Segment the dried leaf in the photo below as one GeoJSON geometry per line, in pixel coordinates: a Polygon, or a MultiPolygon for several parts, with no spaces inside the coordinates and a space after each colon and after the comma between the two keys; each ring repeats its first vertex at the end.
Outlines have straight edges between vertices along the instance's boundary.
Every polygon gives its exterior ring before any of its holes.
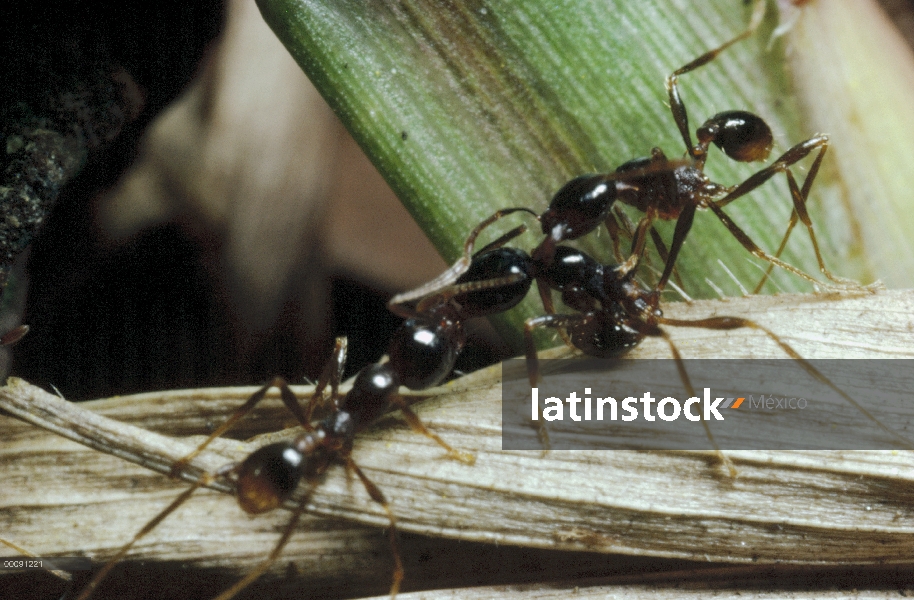
{"type": "MultiPolygon", "coordinates": [[[[358,438],[354,456],[367,475],[385,491],[403,532],[503,545],[737,563],[798,563],[825,566],[909,562],[914,541],[914,477],[910,452],[728,452],[740,475],[728,478],[713,453],[592,451],[502,452],[499,367],[454,381],[415,407],[425,422],[456,447],[476,453],[475,467],[442,459],[442,449],[391,416],[358,438]]],[[[50,437],[37,446],[33,429],[3,419],[0,501],[3,535],[40,553],[87,553],[101,559],[125,541],[183,486],[160,476],[50,437]]],[[[245,388],[147,394],[74,406],[15,379],[0,391],[1,408],[66,436],[129,455],[162,473],[201,438],[183,436],[220,420],[254,390],[245,388]],[[178,439],[111,423],[82,407],[158,429],[170,424],[178,439]]],[[[884,292],[876,294],[757,297],[670,307],[668,314],[682,319],[729,313],[752,318],[776,331],[807,358],[910,358],[914,352],[914,293],[884,292]]],[[[131,558],[187,563],[220,583],[249,569],[275,540],[286,516],[243,517],[230,498],[203,492],[134,550],[131,558]]],[[[299,571],[302,577],[285,577],[312,591],[314,582],[348,595],[387,584],[388,557],[365,570],[364,557],[386,552],[383,537],[369,530],[311,518],[272,572],[299,571]]],[[[356,481],[348,480],[343,469],[333,469],[317,489],[307,509],[313,514],[384,527],[388,520],[356,481]]],[[[673,330],[683,356],[775,357],[782,351],[758,331],[673,330]]],[[[225,440],[193,461],[193,469],[213,469],[278,436],[294,435],[294,431],[259,436],[248,442],[225,440]]],[[[434,578],[443,572],[455,582],[477,581],[472,573],[460,573],[458,557],[439,573],[412,564],[408,576],[425,586],[449,585],[434,578]]],[[[272,429],[288,419],[275,400],[248,421],[258,428],[272,429]]],[[[660,340],[648,340],[632,353],[633,358],[668,357],[668,347],[660,340]]],[[[564,577],[554,569],[546,569],[540,582],[564,577]]],[[[494,557],[485,551],[474,545],[470,555],[494,557]]],[[[114,577],[109,591],[126,582],[114,577]]]]}

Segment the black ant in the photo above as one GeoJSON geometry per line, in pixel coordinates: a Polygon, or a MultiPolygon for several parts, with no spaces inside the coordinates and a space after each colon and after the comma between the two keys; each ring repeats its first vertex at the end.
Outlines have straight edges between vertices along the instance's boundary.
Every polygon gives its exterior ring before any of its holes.
{"type": "Polygon", "coordinates": [[[434,440],[446,450],[449,457],[472,465],[476,457],[454,449],[426,427],[397,392],[401,385],[414,390],[426,389],[442,382],[449,374],[464,343],[463,320],[502,312],[522,301],[532,284],[526,253],[501,246],[527,229],[522,225],[488,245],[472,259],[474,243],[481,231],[507,214],[528,209],[501,210],[475,228],[465,243],[464,256],[438,279],[414,291],[393,298],[390,308],[408,319],[393,337],[388,350],[390,361],[366,366],[356,376],[351,390],[342,397],[337,394],[346,360],[346,338],[338,338],[331,358],[319,378],[310,402],[303,408],[287,383],[279,377],[260,388],[197,448],[172,466],[172,476],[177,476],[195,456],[252,410],[273,386],[279,388],[281,400],[305,431],[293,440],[263,445],[240,463],[229,464],[210,474],[205,474],[150,521],[95,575],[76,599],[85,600],[133,545],[187,500],[198,489],[219,479],[232,482],[240,507],[251,515],[270,511],[289,500],[303,479],[309,486],[296,505],[288,525],[268,557],[250,573],[216,599],[228,600],[258,578],[277,558],[291,536],[313,490],[326,470],[336,462],[357,476],[372,499],[383,507],[390,521],[389,536],[395,564],[390,594],[396,596],[404,574],[396,536],[396,519],[383,493],[361,470],[351,456],[355,436],[390,410],[399,409],[411,427],[434,440]],[[329,385],[330,414],[313,426],[312,417],[319,404],[329,403],[323,396],[329,385]]]}
{"type": "MultiPolygon", "coordinates": [[[[451,269],[417,291],[394,298],[392,304],[418,298],[417,311],[426,316],[435,315],[443,331],[450,331],[463,319],[502,312],[518,304],[535,280],[548,315],[527,319],[524,330],[526,359],[530,384],[535,387],[540,377],[538,355],[532,332],[540,328],[558,329],[566,343],[587,355],[602,358],[613,358],[627,353],[647,337],[662,337],[669,346],[681,380],[689,396],[696,395],[678,349],[661,325],[722,330],[750,328],[763,332],[812,377],[831,388],[891,436],[909,446],[910,442],[888,429],[856,401],[834,384],[773,331],[752,320],[740,317],[719,316],[690,320],[665,318],[659,306],[662,289],[647,289],[636,280],[638,261],[633,258],[618,265],[604,265],[582,251],[565,245],[556,245],[554,236],[549,236],[529,255],[521,249],[505,247],[506,243],[526,230],[523,226],[513,229],[472,256],[473,242],[481,229],[505,215],[519,211],[536,214],[527,209],[514,208],[500,210],[476,228],[465,245],[464,254],[451,269]],[[563,303],[575,313],[555,314],[552,290],[560,292],[563,303]]],[[[561,212],[552,207],[536,219],[542,220],[548,213],[553,220],[553,230],[573,231],[582,221],[582,204],[576,203],[561,212]]],[[[702,421],[709,440],[732,476],[736,474],[735,468],[719,449],[706,422],[702,421]]],[[[548,433],[541,426],[540,433],[544,445],[548,448],[548,433]]]]}
{"type": "MultiPolygon", "coordinates": [[[[684,387],[690,396],[696,396],[677,347],[661,325],[722,330],[749,328],[763,332],[811,376],[832,389],[888,434],[908,447],[912,447],[910,442],[885,426],[855,400],[838,387],[774,332],[752,320],[740,317],[718,316],[691,320],[666,318],[659,307],[660,289],[646,289],[635,278],[635,270],[625,265],[604,265],[578,249],[560,245],[553,248],[551,260],[545,264],[534,259],[533,275],[546,289],[560,292],[563,303],[575,313],[567,314],[548,314],[525,321],[525,348],[529,380],[532,387],[536,386],[540,376],[537,351],[532,332],[539,328],[556,328],[566,331],[573,346],[585,354],[600,358],[613,358],[629,352],[646,337],[661,337],[668,343],[684,387]]],[[[706,423],[702,421],[709,439],[732,475],[737,473],[729,460],[721,453],[706,423]]],[[[541,428],[540,435],[548,445],[547,432],[541,428]]]]}
{"type": "Polygon", "coordinates": [[[455,455],[459,454],[423,426],[397,395],[399,380],[390,363],[365,366],[357,375],[351,390],[341,398],[337,394],[346,357],[346,338],[338,338],[331,358],[316,385],[311,402],[304,410],[288,384],[281,378],[275,378],[257,391],[202,443],[191,453],[173,465],[172,474],[176,477],[190,461],[258,404],[272,387],[277,387],[284,404],[305,431],[292,440],[269,444],[256,450],[241,462],[229,464],[212,473],[205,474],[150,521],[97,573],[76,599],[86,600],[111,570],[126,554],[132,546],[187,500],[196,490],[217,480],[232,482],[239,506],[248,514],[260,514],[274,509],[288,501],[303,479],[308,484],[279,540],[265,560],[236,584],[218,596],[217,600],[228,600],[258,578],[278,557],[291,536],[313,490],[326,470],[334,463],[343,464],[348,471],[355,473],[372,499],[383,507],[390,521],[389,533],[395,564],[391,595],[396,595],[403,576],[403,568],[396,541],[396,520],[383,493],[360,469],[351,456],[355,435],[376,420],[393,406],[403,409],[410,424],[433,438],[455,455]],[[329,384],[332,412],[316,425],[312,425],[310,416],[329,384]]]}
{"type": "MultiPolygon", "coordinates": [[[[613,173],[580,176],[570,181],[557,192],[541,219],[543,233],[548,236],[538,250],[539,258],[547,262],[558,242],[580,238],[605,223],[613,240],[615,255],[624,270],[631,271],[643,254],[648,231],[666,264],[655,287],[659,292],[664,289],[673,271],[676,259],[691,228],[696,209],[710,209],[745,249],[756,256],[818,285],[823,283],[778,258],[798,220],[806,226],[822,273],[839,287],[860,287],[856,282],[833,275],[825,266],[806,206],[806,201],[828,146],[828,136],[819,134],[790,148],[773,163],[734,187],[713,183],[704,172],[709,147],[713,143],[732,159],[743,163],[768,159],[773,143],[772,131],[761,117],[742,110],[721,112],[709,119],[696,130],[697,143],[693,143],[685,105],[681,98],[678,81],[679,77],[709,63],[730,46],[750,36],[760,24],[765,11],[765,2],[759,1],[755,6],[749,26],[739,35],[693,60],[667,77],[666,84],[672,114],[686,147],[686,157],[669,160],[660,148],[653,148],[649,157],[634,159],[623,164],[613,173]],[[766,253],[722,210],[725,206],[756,189],[781,171],[787,178],[793,202],[793,212],[780,248],[774,256],[766,253]],[[618,236],[621,226],[613,212],[615,200],[627,204],[645,213],[633,231],[631,256],[623,263],[618,236]],[[789,168],[815,151],[816,155],[801,189],[789,168]],[[653,225],[654,219],[677,220],[669,251],[653,225]]],[[[767,278],[767,272],[755,291],[760,289],[767,278]]]]}

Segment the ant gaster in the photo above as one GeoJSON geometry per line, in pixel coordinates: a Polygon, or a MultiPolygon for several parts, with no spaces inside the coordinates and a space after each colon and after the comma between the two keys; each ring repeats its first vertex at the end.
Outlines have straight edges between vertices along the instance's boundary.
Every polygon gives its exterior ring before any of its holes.
{"type": "MultiPolygon", "coordinates": [[[[614,173],[580,176],[570,181],[557,192],[541,219],[542,229],[547,238],[537,251],[539,259],[547,263],[555,247],[560,241],[577,239],[605,223],[613,240],[615,255],[627,272],[633,270],[643,253],[648,231],[666,264],[655,288],[662,292],[673,271],[676,259],[691,228],[696,210],[709,208],[745,249],[754,255],[818,285],[822,283],[779,258],[793,228],[799,219],[806,226],[821,272],[839,287],[860,287],[856,282],[835,276],[825,267],[806,207],[806,201],[828,146],[828,136],[819,134],[790,148],[774,162],[736,186],[725,186],[711,181],[704,172],[710,144],[716,145],[731,159],[741,162],[762,161],[768,159],[773,143],[772,131],[762,118],[746,111],[734,110],[719,113],[706,121],[696,131],[697,142],[693,143],[686,109],[679,90],[678,78],[712,61],[728,47],[750,36],[760,24],[765,11],[765,1],[756,2],[750,25],[744,32],[720,46],[707,52],[669,75],[666,84],[672,114],[687,150],[683,159],[668,159],[660,148],[653,148],[650,156],[629,161],[618,167],[614,173]],[[782,171],[786,175],[793,203],[791,219],[780,247],[774,256],[766,253],[722,210],[726,205],[751,192],[782,171]],[[631,256],[623,262],[618,236],[620,225],[614,212],[616,200],[645,213],[633,232],[631,256]],[[668,252],[653,224],[654,219],[677,220],[668,252]],[[802,187],[798,185],[790,167],[816,151],[816,156],[802,187]]],[[[767,272],[755,291],[760,289],[767,277],[767,272]]]]}

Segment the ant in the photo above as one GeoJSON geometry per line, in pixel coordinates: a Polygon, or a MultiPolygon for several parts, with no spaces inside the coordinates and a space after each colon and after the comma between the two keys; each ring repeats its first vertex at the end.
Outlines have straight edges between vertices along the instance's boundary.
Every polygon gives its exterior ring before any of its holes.
{"type": "Polygon", "coordinates": [[[347,344],[345,338],[337,338],[332,357],[321,374],[307,408],[303,409],[288,384],[278,376],[259,389],[218,428],[192,452],[172,466],[172,475],[176,477],[190,461],[258,404],[272,387],[278,387],[282,401],[305,431],[292,440],[269,444],[254,451],[240,463],[231,463],[201,477],[144,526],[105,565],[77,596],[77,600],[86,600],[131,547],[186,501],[199,488],[220,480],[231,482],[240,507],[249,514],[260,514],[275,509],[290,499],[303,479],[308,487],[296,504],[288,524],[268,557],[236,584],[218,596],[218,600],[229,600],[258,578],[277,559],[293,532],[313,490],[326,470],[334,463],[343,464],[349,472],[354,472],[373,501],[381,505],[390,520],[389,536],[395,563],[391,595],[395,597],[403,576],[403,568],[396,540],[396,520],[383,493],[362,471],[351,457],[355,435],[376,420],[393,405],[404,410],[408,421],[441,443],[451,452],[457,453],[424,427],[396,394],[399,384],[395,372],[387,365],[369,365],[358,373],[350,391],[340,399],[337,393],[346,359],[347,344]],[[330,414],[313,426],[309,417],[329,384],[332,407],[330,414]]]}
{"type": "MultiPolygon", "coordinates": [[[[526,320],[524,330],[526,362],[531,387],[536,386],[540,377],[538,355],[533,336],[534,330],[542,328],[558,329],[567,344],[589,356],[611,358],[626,354],[647,337],[662,337],[669,346],[681,380],[689,396],[696,395],[678,348],[662,326],[701,328],[723,331],[748,328],[763,332],[815,379],[831,388],[889,435],[910,447],[911,443],[886,427],[856,401],[832,382],[778,335],[755,321],[741,317],[721,316],[687,320],[664,317],[660,308],[661,286],[647,289],[635,279],[638,264],[637,255],[622,263],[605,265],[578,249],[555,243],[555,236],[549,236],[529,255],[521,249],[505,247],[505,243],[527,231],[525,226],[515,228],[471,257],[473,242],[481,229],[507,214],[523,210],[541,221],[550,216],[553,231],[574,231],[583,220],[581,204],[573,204],[561,212],[552,206],[540,217],[528,209],[514,208],[500,210],[476,228],[465,245],[464,254],[451,269],[415,292],[396,297],[391,305],[419,296],[417,310],[421,313],[439,315],[447,329],[452,321],[497,313],[515,306],[525,295],[535,280],[547,314],[526,320]],[[556,314],[551,291],[560,292],[563,303],[574,313],[556,314]]],[[[719,448],[707,423],[702,421],[709,440],[732,477],[737,471],[719,448]]],[[[548,449],[548,433],[540,423],[540,437],[548,449]]]]}
{"type": "Polygon", "coordinates": [[[356,375],[351,389],[341,398],[338,392],[346,360],[347,338],[337,338],[332,355],[317,381],[310,401],[304,409],[287,383],[279,376],[259,389],[192,452],[172,465],[172,475],[177,477],[189,462],[254,408],[272,387],[279,388],[281,400],[305,431],[292,440],[264,445],[239,463],[231,463],[201,477],[137,532],[83,589],[76,600],[87,600],[113,567],[127,554],[131,547],[180,506],[198,489],[220,479],[232,483],[241,509],[252,515],[270,511],[289,501],[303,479],[308,486],[295,505],[291,519],[268,557],[236,584],[218,596],[215,600],[229,600],[259,577],[275,561],[290,538],[312,492],[325,471],[333,464],[342,464],[350,472],[354,472],[372,500],[382,506],[389,520],[389,536],[394,562],[391,598],[397,595],[404,573],[397,542],[395,517],[384,494],[358,466],[352,457],[355,436],[390,410],[400,410],[410,427],[435,441],[447,451],[447,457],[473,465],[475,456],[454,449],[426,427],[398,393],[400,385],[416,391],[438,385],[449,375],[464,343],[463,320],[493,314],[513,307],[525,297],[532,283],[524,261],[525,253],[501,246],[527,229],[522,225],[488,245],[473,258],[476,237],[488,226],[507,215],[520,210],[536,215],[527,209],[508,209],[499,211],[478,225],[467,238],[463,256],[439,278],[420,288],[395,297],[388,306],[397,313],[408,318],[391,340],[388,350],[389,362],[367,365],[356,375]],[[317,407],[329,404],[330,414],[312,426],[312,418],[317,407]]]}
{"type": "Polygon", "coordinates": [[[612,173],[579,176],[566,184],[556,193],[541,219],[542,229],[547,238],[538,249],[539,258],[547,262],[557,243],[579,238],[605,223],[613,242],[615,255],[624,270],[632,271],[643,254],[648,231],[665,265],[655,288],[660,292],[665,288],[698,209],[710,209],[746,250],[769,263],[770,267],[756,289],[761,289],[773,266],[778,266],[817,285],[823,283],[779,258],[790,234],[798,220],[804,224],[810,237],[821,272],[838,287],[859,288],[856,282],[833,275],[825,266],[806,206],[807,198],[828,147],[828,136],[819,134],[792,147],[771,164],[734,186],[725,186],[711,181],[704,171],[710,145],[715,144],[730,158],[739,162],[766,161],[774,144],[771,129],[762,118],[747,111],[733,110],[718,113],[703,123],[696,131],[697,143],[693,143],[687,112],[679,90],[679,77],[709,63],[730,46],[750,36],[759,27],[765,12],[765,1],[756,2],[748,28],[732,39],[700,56],[666,77],[666,86],[672,114],[686,148],[686,156],[680,159],[669,159],[660,148],[653,148],[650,156],[626,161],[612,173]],[[756,189],[780,172],[786,175],[793,203],[792,215],[780,248],[774,256],[766,253],[723,211],[724,207],[756,189]],[[614,204],[617,200],[645,213],[633,231],[631,256],[623,262],[619,246],[620,219],[627,220],[614,204]],[[653,224],[656,219],[677,220],[669,251],[653,224]],[[801,188],[790,167],[813,153],[817,153],[801,188]]]}
{"type": "MultiPolygon", "coordinates": [[[[536,386],[540,377],[537,351],[532,332],[539,328],[558,328],[567,332],[573,346],[585,354],[600,358],[613,358],[629,352],[646,337],[661,337],[668,343],[681,380],[689,396],[696,396],[678,349],[662,325],[720,330],[750,328],[763,332],[811,376],[832,389],[885,432],[908,447],[913,447],[911,442],[889,429],[855,400],[838,387],[774,332],[755,321],[741,317],[719,316],[691,320],[666,318],[659,307],[660,288],[646,289],[635,278],[635,270],[625,265],[604,265],[580,250],[567,246],[553,246],[552,260],[546,265],[533,260],[535,279],[547,289],[560,292],[563,303],[575,313],[551,314],[527,319],[524,330],[527,367],[531,387],[536,386]]],[[[706,421],[702,421],[709,440],[732,476],[736,475],[735,469],[716,444],[706,421]]],[[[548,445],[548,435],[541,425],[540,434],[548,445]]]]}

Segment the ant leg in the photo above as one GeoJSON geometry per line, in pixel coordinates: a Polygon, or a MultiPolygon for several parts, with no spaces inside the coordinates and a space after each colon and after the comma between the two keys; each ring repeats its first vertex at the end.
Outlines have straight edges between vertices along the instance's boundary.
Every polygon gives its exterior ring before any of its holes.
{"type": "Polygon", "coordinates": [[[775,257],[768,254],[756,245],[742,229],[737,226],[724,211],[712,202],[709,206],[731,233],[743,246],[748,251],[757,257],[767,261],[772,264],[784,269],[816,285],[823,286],[824,284],[797,268],[775,257]]]}
{"type": "Polygon", "coordinates": [[[846,285],[842,283],[832,286],[824,283],[816,279],[799,269],[775,257],[768,254],[761,249],[751,240],[747,234],[734,223],[726,213],[714,203],[710,203],[708,206],[718,217],[731,233],[743,246],[748,251],[757,257],[788,271],[818,286],[823,286],[829,288],[866,290],[868,288],[855,283],[851,285],[846,285]]]}
{"type": "MultiPolygon", "coordinates": [[[[790,235],[792,232],[798,221],[798,216],[796,210],[793,210],[790,217],[784,236],[774,256],[775,258],[779,258],[785,248],[790,235]]],[[[759,294],[774,268],[774,264],[770,262],[762,278],[753,291],[752,294],[759,294]]]]}
{"type": "Polygon", "coordinates": [[[669,253],[667,248],[655,226],[652,225],[649,231],[652,240],[662,261],[665,263],[668,259],[669,253]]]}
{"type": "Polygon", "coordinates": [[[150,532],[168,516],[184,503],[195,492],[201,487],[213,482],[214,476],[205,473],[201,478],[194,483],[151,520],[126,544],[116,553],[90,581],[75,600],[87,600],[112,569],[124,558],[134,544],[150,532]]]}
{"type": "Polygon", "coordinates": [[[230,600],[256,580],[272,565],[279,556],[291,537],[310,497],[310,494],[306,494],[296,507],[285,529],[270,554],[255,569],[250,572],[243,578],[232,586],[214,598],[213,600],[230,600]]]}
{"type": "Polygon", "coordinates": [[[675,226],[673,239],[670,247],[669,254],[660,278],[655,288],[656,292],[662,292],[671,275],[679,253],[692,225],[696,209],[695,204],[688,204],[681,212],[675,226]]]}
{"type": "MultiPolygon", "coordinates": [[[[810,170],[802,191],[798,187],[796,180],[789,168],[785,173],[787,177],[794,204],[794,209],[791,216],[791,222],[796,224],[796,217],[806,226],[815,254],[820,271],[831,281],[841,285],[854,286],[860,286],[855,281],[833,275],[825,266],[814,231],[812,222],[806,209],[806,203],[808,192],[807,182],[815,175],[818,169],[818,165],[825,150],[824,146],[813,166],[815,170],[810,170]]],[[[785,243],[790,231],[785,234],[785,243]]]]}
{"type": "Polygon", "coordinates": [[[622,254],[621,247],[621,243],[619,235],[621,227],[614,214],[611,211],[607,216],[604,222],[606,228],[610,236],[613,247],[613,254],[618,264],[625,260],[622,254]]]}
{"type": "Polygon", "coordinates": [[[212,441],[225,433],[256,406],[265,396],[268,390],[276,386],[280,391],[281,398],[284,404],[306,430],[313,430],[296,397],[284,379],[280,377],[274,377],[271,381],[259,389],[220,426],[215,430],[193,451],[186,456],[175,462],[171,470],[171,477],[177,477],[187,464],[207,447],[212,441]]]}
{"type": "Polygon", "coordinates": [[[305,429],[310,429],[310,423],[313,417],[313,413],[318,404],[322,406],[326,405],[326,400],[323,395],[324,391],[329,383],[331,389],[330,400],[335,408],[339,409],[338,400],[338,388],[344,372],[347,357],[348,341],[345,336],[336,337],[333,353],[324,368],[316,384],[311,400],[308,404],[303,421],[309,424],[305,429]]]}
{"type": "MultiPolygon", "coordinates": [[[[549,315],[553,315],[556,313],[551,291],[548,285],[542,284],[540,279],[536,279],[537,290],[540,296],[545,312],[549,315]]],[[[559,327],[557,330],[564,343],[571,349],[576,349],[571,339],[563,327],[559,327]]]]}
{"type": "Polygon", "coordinates": [[[914,449],[914,443],[888,428],[858,402],[841,389],[805,359],[792,347],[771,330],[752,320],[739,317],[719,316],[702,319],[690,320],[673,319],[664,317],[657,318],[658,323],[679,327],[693,327],[720,330],[730,330],[744,328],[750,328],[763,332],[771,339],[791,358],[796,361],[813,378],[830,388],[887,434],[897,440],[900,444],[909,449],[914,449]]]}
{"type": "MultiPolygon", "coordinates": [[[[710,203],[720,208],[739,198],[765,183],[778,172],[783,171],[788,180],[794,207],[786,230],[780,246],[773,257],[778,260],[798,219],[802,220],[809,233],[821,272],[831,281],[846,286],[858,286],[856,282],[835,276],[825,267],[814,232],[812,223],[806,210],[806,203],[812,184],[816,177],[828,146],[828,136],[820,135],[800,143],[790,149],[771,165],[754,174],[732,190],[724,198],[710,203]],[[819,150],[801,189],[797,186],[796,181],[789,167],[804,158],[818,147],[819,150]]],[[[762,279],[753,292],[758,293],[766,281],[776,263],[769,260],[770,264],[762,279]]]]}
{"type": "MultiPolygon", "coordinates": [[[[398,316],[405,318],[413,318],[417,313],[406,305],[412,301],[424,298],[434,294],[443,288],[454,283],[459,277],[469,269],[471,262],[476,239],[485,228],[507,215],[517,212],[526,212],[538,218],[537,214],[529,209],[520,207],[499,210],[474,228],[466,240],[462,256],[448,269],[434,279],[412,290],[394,296],[388,303],[388,309],[398,316]]],[[[521,231],[514,235],[520,235],[521,231]]]]}
{"type": "Polygon", "coordinates": [[[469,465],[475,464],[476,458],[472,453],[460,451],[455,449],[448,444],[438,435],[427,428],[415,412],[414,413],[400,396],[391,404],[400,410],[407,422],[413,430],[431,439],[447,451],[447,458],[459,461],[469,465]]]}
{"type": "Polygon", "coordinates": [[[765,14],[766,0],[757,0],[747,29],[732,39],[700,56],[672,73],[666,78],[666,85],[672,114],[681,134],[687,150],[692,157],[696,158],[706,153],[707,149],[693,146],[688,121],[687,111],[681,98],[678,86],[678,77],[703,66],[714,60],[717,56],[732,45],[750,36],[760,24],[765,14]]]}
{"type": "Polygon", "coordinates": [[[381,491],[361,470],[352,459],[351,456],[346,456],[345,463],[347,469],[355,472],[368,493],[372,500],[381,505],[387,514],[390,523],[389,534],[391,549],[394,560],[394,569],[390,594],[392,600],[394,599],[398,592],[404,575],[403,565],[397,539],[396,526],[396,520],[395,516],[391,510],[389,504],[381,491]]]}
{"type": "Polygon", "coordinates": [[[524,327],[525,353],[528,376],[531,387],[536,387],[540,379],[538,354],[532,331],[541,328],[548,328],[563,329],[569,326],[580,326],[589,320],[587,316],[582,314],[569,315],[561,314],[549,314],[547,315],[526,319],[524,327]]]}
{"type": "MultiPolygon", "coordinates": [[[[538,354],[533,335],[534,330],[540,328],[554,328],[564,331],[568,326],[579,327],[584,325],[590,320],[588,316],[580,314],[574,315],[548,314],[543,316],[527,319],[524,326],[525,353],[528,376],[531,388],[537,387],[540,377],[538,354]]],[[[547,426],[543,420],[538,420],[537,425],[537,433],[544,450],[548,451],[551,447],[547,426]]],[[[571,348],[577,348],[573,344],[571,348]]]]}
{"type": "MultiPolygon", "coordinates": [[[[816,254],[820,269],[827,278],[843,288],[859,288],[863,287],[855,282],[832,275],[824,265],[812,227],[812,223],[805,208],[806,199],[828,145],[828,136],[820,135],[796,145],[787,151],[771,165],[757,172],[736,187],[720,200],[710,202],[706,205],[711,209],[738,240],[752,254],[818,285],[825,285],[807,274],[768,254],[761,250],[721,209],[728,204],[757,188],[779,172],[784,171],[790,185],[795,214],[807,226],[816,254]],[[808,155],[816,149],[820,150],[800,191],[789,167],[808,155]]],[[[785,238],[790,234],[791,229],[789,225],[785,238]]]]}
{"type": "MultiPolygon", "coordinates": [[[[636,226],[618,206],[613,206],[612,212],[607,217],[605,221],[605,225],[611,237],[613,244],[614,257],[617,263],[622,263],[626,260],[622,255],[620,244],[620,240],[618,234],[623,231],[630,238],[634,240],[636,233],[636,226]]],[[[653,224],[650,228],[651,238],[664,264],[668,259],[669,253],[666,246],[653,224]]],[[[682,282],[679,276],[678,271],[674,270],[673,275],[678,285],[682,288],[682,282]]],[[[650,264],[649,257],[642,257],[648,265],[650,264]]]]}
{"type": "MultiPolygon", "coordinates": [[[[664,265],[669,261],[669,252],[659,233],[653,225],[650,230],[650,234],[653,242],[664,265]]],[[[672,276],[675,280],[675,282],[680,288],[684,287],[682,280],[674,264],[672,271],[672,276]]]]}
{"type": "Polygon", "coordinates": [[[821,158],[828,146],[828,135],[818,135],[796,145],[789,149],[770,165],[755,173],[738,185],[731,189],[727,195],[720,199],[709,203],[721,208],[761,186],[778,173],[788,171],[789,167],[806,157],[818,148],[819,153],[811,168],[804,185],[807,195],[812,183],[811,176],[814,180],[819,168],[817,163],[821,164],[821,158]]]}
{"type": "MultiPolygon", "coordinates": [[[[686,370],[684,362],[675,344],[666,332],[657,327],[652,334],[661,336],[669,345],[680,378],[684,386],[689,397],[697,397],[696,393],[686,370]]],[[[707,420],[702,417],[701,422],[707,437],[718,457],[721,463],[727,470],[731,477],[736,477],[738,473],[731,460],[721,450],[714,437],[707,420]]],[[[662,322],[666,321],[662,319],[658,320],[662,322]]]]}
{"type": "Polygon", "coordinates": [[[630,239],[634,237],[636,229],[636,226],[624,211],[617,204],[613,204],[612,213],[617,218],[626,234],[630,239]]]}
{"type": "Polygon", "coordinates": [[[631,254],[626,260],[619,265],[618,272],[623,276],[631,272],[637,267],[645,249],[646,241],[646,235],[653,222],[656,217],[656,212],[653,208],[649,207],[646,212],[644,217],[640,220],[633,236],[631,254]]]}

